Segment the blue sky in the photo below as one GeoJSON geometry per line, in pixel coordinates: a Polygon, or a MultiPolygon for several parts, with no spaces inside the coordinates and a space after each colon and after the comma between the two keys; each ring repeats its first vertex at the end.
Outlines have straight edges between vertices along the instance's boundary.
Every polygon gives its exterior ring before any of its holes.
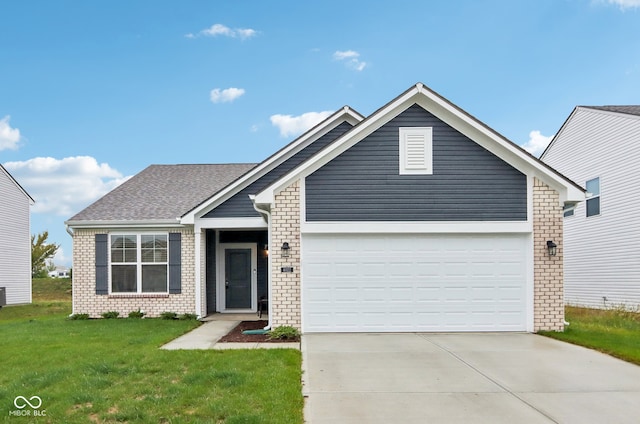
{"type": "Polygon", "coordinates": [[[0,161],[37,201],[32,208],[32,234],[48,229],[51,241],[63,245],[55,263],[70,266],[72,242],[64,227],[64,221],[149,164],[260,162],[327,114],[347,104],[366,116],[420,81],[513,141],[537,153],[550,140],[576,105],[640,104],[640,0],[523,0],[307,1],[101,0],[0,0],[0,161]]]}

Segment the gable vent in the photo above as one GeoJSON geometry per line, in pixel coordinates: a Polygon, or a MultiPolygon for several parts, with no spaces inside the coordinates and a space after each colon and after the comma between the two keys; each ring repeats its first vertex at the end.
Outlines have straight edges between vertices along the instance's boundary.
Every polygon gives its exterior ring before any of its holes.
{"type": "Polygon", "coordinates": [[[399,153],[400,164],[399,168],[400,174],[432,174],[432,127],[403,127],[399,129],[399,153]]]}

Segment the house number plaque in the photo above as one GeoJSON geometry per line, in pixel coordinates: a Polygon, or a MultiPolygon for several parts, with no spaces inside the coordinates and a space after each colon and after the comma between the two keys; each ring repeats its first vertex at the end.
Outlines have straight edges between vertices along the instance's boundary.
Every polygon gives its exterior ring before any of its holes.
{"type": "Polygon", "coordinates": [[[293,267],[281,267],[281,272],[288,272],[292,273],[294,269],[293,267]]]}

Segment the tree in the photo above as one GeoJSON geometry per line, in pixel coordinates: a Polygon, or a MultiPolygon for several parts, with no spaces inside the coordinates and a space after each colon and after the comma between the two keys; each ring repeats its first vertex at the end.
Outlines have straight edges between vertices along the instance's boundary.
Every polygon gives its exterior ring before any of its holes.
{"type": "Polygon", "coordinates": [[[47,259],[53,258],[61,245],[47,243],[48,231],[45,231],[37,235],[31,235],[31,245],[32,267],[32,276],[38,276],[42,274],[46,274],[47,265],[46,263],[47,259]]]}

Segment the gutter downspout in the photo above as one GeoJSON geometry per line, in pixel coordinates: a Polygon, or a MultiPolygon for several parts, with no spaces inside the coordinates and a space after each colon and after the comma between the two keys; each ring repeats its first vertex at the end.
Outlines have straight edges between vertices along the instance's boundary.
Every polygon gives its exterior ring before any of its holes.
{"type": "Polygon", "coordinates": [[[271,330],[272,324],[272,305],[271,280],[272,258],[271,233],[271,215],[269,211],[265,209],[261,209],[255,204],[255,195],[249,195],[253,208],[264,217],[267,222],[268,226],[268,248],[270,253],[268,256],[268,270],[267,274],[268,296],[269,301],[268,304],[268,322],[267,326],[262,329],[267,330],[271,330]]]}

